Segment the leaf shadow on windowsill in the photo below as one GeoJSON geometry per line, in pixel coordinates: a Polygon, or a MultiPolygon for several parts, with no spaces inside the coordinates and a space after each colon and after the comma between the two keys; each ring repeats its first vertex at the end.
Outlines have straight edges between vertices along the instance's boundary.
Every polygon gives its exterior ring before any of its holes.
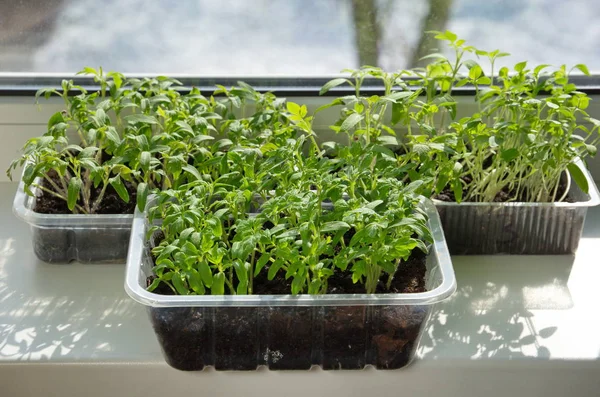
{"type": "Polygon", "coordinates": [[[559,256],[529,256],[525,257],[487,256],[453,257],[458,285],[457,291],[451,299],[433,306],[429,320],[426,324],[418,350],[418,356],[424,358],[438,358],[436,346],[443,346],[445,353],[468,358],[483,358],[496,357],[509,359],[530,356],[541,358],[551,358],[551,351],[544,342],[558,330],[555,326],[536,329],[532,320],[537,310],[567,310],[573,307],[573,301],[567,284],[574,261],[574,255],[559,256]]]}
{"type": "Polygon", "coordinates": [[[136,327],[131,324],[148,322],[144,309],[128,297],[123,289],[123,265],[108,265],[119,269],[110,269],[105,266],[74,264],[64,265],[48,264],[36,260],[31,247],[31,241],[25,238],[4,238],[6,233],[0,234],[0,361],[87,361],[98,359],[118,360],[130,353],[136,356],[147,354],[151,357],[156,349],[151,327],[136,327]]]}

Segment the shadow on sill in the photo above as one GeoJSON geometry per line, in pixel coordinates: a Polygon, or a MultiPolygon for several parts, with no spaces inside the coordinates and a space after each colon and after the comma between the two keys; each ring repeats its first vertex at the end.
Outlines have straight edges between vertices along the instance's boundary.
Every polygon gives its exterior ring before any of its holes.
{"type": "Polygon", "coordinates": [[[460,350],[460,355],[472,358],[489,357],[515,358],[529,356],[535,356],[539,358],[550,358],[550,351],[544,344],[544,339],[551,337],[556,331],[558,327],[551,327],[536,329],[531,320],[534,316],[531,310],[567,310],[573,307],[573,301],[567,284],[574,261],[574,256],[539,256],[517,257],[521,260],[510,260],[511,256],[484,256],[454,257],[455,269],[458,282],[457,292],[450,300],[434,306],[419,347],[420,357],[436,358],[437,345],[443,344],[445,349],[460,350]]]}

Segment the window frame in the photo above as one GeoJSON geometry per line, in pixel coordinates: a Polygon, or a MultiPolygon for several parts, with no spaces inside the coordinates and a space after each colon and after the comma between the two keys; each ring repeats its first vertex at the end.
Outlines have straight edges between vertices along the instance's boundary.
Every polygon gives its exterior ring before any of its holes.
{"type": "MultiPolygon", "coordinates": [[[[335,75],[319,77],[246,77],[218,76],[210,77],[187,75],[165,74],[182,82],[180,89],[184,93],[195,87],[206,93],[213,93],[216,83],[228,87],[236,85],[238,81],[243,81],[252,86],[259,92],[272,92],[285,97],[301,97],[320,96],[319,92],[322,86],[331,79],[345,76],[343,75],[335,75]]],[[[0,96],[34,96],[39,89],[46,88],[56,88],[60,89],[62,80],[73,80],[74,84],[79,85],[90,91],[98,90],[99,86],[94,82],[92,77],[69,74],[19,73],[0,73],[0,96]]],[[[570,75],[570,82],[576,85],[576,89],[589,95],[600,95],[600,72],[589,76],[581,75],[570,75]]],[[[365,95],[376,95],[383,93],[383,86],[378,80],[370,79],[365,79],[361,92],[365,95]]],[[[338,86],[323,95],[329,97],[342,96],[354,93],[354,88],[347,86],[338,86]]],[[[452,96],[471,96],[475,94],[475,90],[473,86],[467,85],[453,89],[452,96]]],[[[155,77],[160,74],[124,74],[129,78],[155,77]]]]}

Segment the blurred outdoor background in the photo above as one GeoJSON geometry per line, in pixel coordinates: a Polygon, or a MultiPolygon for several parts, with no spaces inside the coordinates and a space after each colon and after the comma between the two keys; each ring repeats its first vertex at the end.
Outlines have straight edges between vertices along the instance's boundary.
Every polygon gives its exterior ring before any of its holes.
{"type": "Polygon", "coordinates": [[[554,65],[584,63],[593,71],[600,70],[600,0],[223,0],[0,0],[0,72],[54,72],[71,73],[90,66],[131,73],[191,74],[202,76],[326,76],[338,74],[341,69],[357,67],[364,64],[377,65],[389,70],[416,66],[421,57],[437,46],[424,31],[449,29],[479,48],[487,50],[500,49],[513,55],[500,63],[510,65],[523,60],[554,65]]]}

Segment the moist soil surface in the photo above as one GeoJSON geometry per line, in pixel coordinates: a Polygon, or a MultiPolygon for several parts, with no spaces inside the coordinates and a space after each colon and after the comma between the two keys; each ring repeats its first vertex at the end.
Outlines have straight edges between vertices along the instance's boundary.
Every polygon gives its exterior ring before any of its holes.
{"type": "MultiPolygon", "coordinates": [[[[134,212],[136,201],[136,189],[131,183],[124,181],[125,186],[129,193],[129,202],[125,203],[118,195],[112,186],[108,186],[106,190],[103,198],[95,214],[130,214],[134,212]]],[[[38,213],[51,214],[69,214],[73,213],[68,208],[66,201],[43,190],[41,194],[36,198],[36,202],[33,210],[38,213]]],[[[48,175],[56,185],[61,186],[60,178],[55,171],[51,171],[48,175]]],[[[102,187],[101,185],[96,188],[92,187],[91,198],[92,202],[97,198],[101,191],[102,187]]],[[[55,191],[51,184],[44,178],[41,184],[44,188],[55,191]]],[[[82,205],[82,200],[80,199],[77,204],[82,205]]]]}

